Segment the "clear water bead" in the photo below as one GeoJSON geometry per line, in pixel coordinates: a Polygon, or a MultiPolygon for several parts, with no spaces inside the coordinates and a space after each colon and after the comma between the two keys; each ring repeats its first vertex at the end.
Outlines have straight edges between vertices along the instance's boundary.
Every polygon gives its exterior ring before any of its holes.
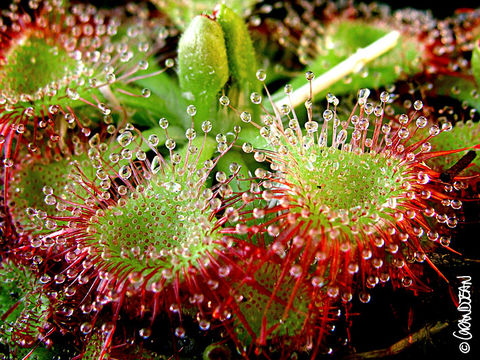
{"type": "Polygon", "coordinates": [[[413,105],[415,110],[419,111],[420,110],[423,108],[423,102],[419,100],[416,100],[413,105]]]}
{"type": "Polygon", "coordinates": [[[247,112],[243,111],[240,115],[241,120],[246,123],[252,122],[251,121],[251,114],[247,112]]]}
{"type": "Polygon", "coordinates": [[[120,134],[117,138],[117,142],[123,147],[125,147],[129,145],[133,139],[133,136],[131,132],[129,131],[125,131],[124,133],[120,134]]]}
{"type": "Polygon", "coordinates": [[[208,121],[204,121],[201,126],[202,127],[202,131],[204,131],[206,133],[210,132],[212,129],[212,124],[211,122],[207,120],[208,121]]]}
{"type": "Polygon", "coordinates": [[[429,130],[430,135],[435,136],[439,134],[440,133],[440,129],[437,125],[433,125],[429,130]]]}
{"type": "Polygon", "coordinates": [[[380,99],[382,103],[387,103],[389,100],[390,99],[390,95],[387,91],[383,91],[380,96],[380,99]]]}
{"type": "Polygon", "coordinates": [[[314,121],[309,121],[305,123],[305,129],[306,129],[308,133],[313,133],[317,131],[318,129],[318,123],[314,121]]]}
{"type": "Polygon", "coordinates": [[[326,97],[328,103],[333,105],[336,106],[339,104],[339,100],[336,96],[331,93],[328,93],[326,97]]]}
{"type": "Polygon", "coordinates": [[[419,128],[424,128],[427,124],[428,122],[426,117],[422,116],[420,116],[416,121],[416,126],[419,128]]]}
{"type": "Polygon", "coordinates": [[[222,95],[219,99],[220,104],[224,106],[228,106],[230,104],[230,100],[226,95],[222,95]]]}
{"type": "Polygon", "coordinates": [[[256,104],[260,104],[262,101],[262,97],[259,93],[255,92],[252,92],[250,96],[250,99],[252,103],[256,104]]]}
{"type": "Polygon", "coordinates": [[[256,72],[256,76],[258,80],[264,82],[266,78],[266,74],[265,70],[261,69],[260,69],[256,72]]]}
{"type": "Polygon", "coordinates": [[[140,60],[138,63],[138,65],[139,69],[144,70],[148,69],[149,64],[148,61],[144,60],[140,60]]]}
{"type": "Polygon", "coordinates": [[[400,124],[404,125],[408,123],[409,120],[408,115],[404,114],[402,114],[399,116],[399,120],[400,124]]]}
{"type": "Polygon", "coordinates": [[[186,130],[185,135],[188,140],[192,140],[195,139],[196,135],[196,133],[194,129],[192,128],[190,128],[186,130]]]}
{"type": "Polygon", "coordinates": [[[407,138],[408,137],[410,133],[408,129],[403,127],[401,128],[400,128],[398,132],[398,136],[403,139],[407,138]]]}
{"type": "Polygon", "coordinates": [[[148,339],[151,335],[151,329],[149,328],[143,328],[139,330],[139,335],[144,339],[148,339]]]}
{"type": "Polygon", "coordinates": [[[159,125],[162,129],[166,129],[167,128],[169,124],[167,119],[166,118],[162,118],[160,119],[159,120],[159,125]]]}
{"type": "Polygon", "coordinates": [[[127,165],[123,166],[122,166],[119,171],[119,175],[122,179],[126,180],[129,179],[132,174],[131,168],[127,165]]]}
{"type": "Polygon", "coordinates": [[[282,115],[288,115],[291,111],[291,107],[287,104],[282,104],[279,110],[282,115]]]}
{"type": "Polygon", "coordinates": [[[66,91],[67,97],[72,100],[77,100],[79,99],[79,95],[77,91],[76,90],[71,88],[67,88],[66,91]]]}
{"type": "Polygon", "coordinates": [[[159,139],[157,135],[153,134],[151,134],[148,138],[148,143],[153,146],[157,146],[159,142],[159,139]]]}
{"type": "Polygon", "coordinates": [[[366,100],[370,95],[370,90],[367,88],[363,88],[365,89],[360,89],[358,92],[358,99],[362,99],[366,100]]]}
{"type": "Polygon", "coordinates": [[[344,129],[341,129],[337,135],[336,142],[337,145],[342,144],[346,141],[347,137],[347,131],[344,129]]]}
{"type": "Polygon", "coordinates": [[[442,123],[441,130],[443,131],[447,131],[447,132],[452,130],[453,128],[453,126],[451,122],[447,121],[447,122],[442,123]]]}
{"type": "Polygon", "coordinates": [[[242,150],[246,153],[251,153],[253,150],[254,149],[252,144],[247,142],[242,145],[242,150]]]}
{"type": "Polygon", "coordinates": [[[217,134],[215,138],[217,143],[226,142],[227,140],[225,135],[221,133],[217,134]]]}
{"type": "Polygon", "coordinates": [[[194,116],[196,114],[197,110],[195,106],[193,105],[189,105],[186,110],[188,115],[190,116],[194,116]]]}
{"type": "Polygon", "coordinates": [[[326,120],[327,122],[333,119],[333,115],[334,115],[332,110],[327,109],[327,110],[324,111],[322,116],[325,122],[326,120]]]}
{"type": "Polygon", "coordinates": [[[45,195],[49,195],[53,194],[53,188],[49,186],[43,186],[42,191],[45,195]]]}
{"type": "Polygon", "coordinates": [[[172,150],[176,147],[176,143],[172,138],[168,138],[165,142],[165,147],[166,145],[167,149],[172,150]]]}

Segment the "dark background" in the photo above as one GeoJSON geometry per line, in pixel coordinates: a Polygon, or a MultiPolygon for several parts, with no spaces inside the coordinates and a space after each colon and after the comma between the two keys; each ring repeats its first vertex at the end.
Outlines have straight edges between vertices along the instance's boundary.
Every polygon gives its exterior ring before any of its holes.
{"type": "MultiPolygon", "coordinates": [[[[452,14],[455,10],[465,8],[475,8],[480,7],[480,2],[477,0],[449,0],[427,1],[403,0],[398,0],[394,1],[377,1],[375,2],[389,5],[393,9],[397,9],[409,7],[425,10],[430,10],[435,17],[440,18],[444,18],[452,14]]],[[[93,4],[97,6],[108,7],[112,7],[130,2],[131,1],[119,0],[95,0],[91,1],[71,1],[72,3],[77,2],[84,2],[93,4]]],[[[10,1],[6,0],[0,0],[0,8],[8,8],[10,1]]],[[[354,3],[361,3],[359,2],[369,3],[374,2],[366,0],[367,1],[354,1],[354,3]]]]}

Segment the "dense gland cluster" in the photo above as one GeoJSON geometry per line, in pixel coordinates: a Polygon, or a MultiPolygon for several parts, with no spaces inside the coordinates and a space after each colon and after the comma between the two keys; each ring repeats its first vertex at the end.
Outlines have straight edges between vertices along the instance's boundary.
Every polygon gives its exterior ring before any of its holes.
{"type": "Polygon", "coordinates": [[[28,349],[34,345],[38,337],[44,336],[39,329],[48,328],[47,322],[51,312],[49,308],[48,299],[41,289],[42,284],[38,280],[32,272],[20,264],[16,264],[8,260],[4,260],[0,267],[0,278],[3,284],[0,294],[0,298],[2,302],[0,309],[3,315],[2,322],[0,326],[4,344],[12,347],[13,351],[12,354],[19,358],[27,355],[28,349]],[[22,346],[17,348],[17,343],[22,346]]]}
{"type": "MultiPolygon", "coordinates": [[[[30,241],[30,247],[36,251],[36,260],[46,270],[41,279],[67,296],[57,300],[66,307],[80,306],[68,316],[77,317],[111,307],[116,315],[103,326],[106,339],[102,351],[105,355],[111,342],[120,310],[129,308],[141,318],[150,313],[153,322],[157,314],[168,311],[182,318],[182,312],[197,306],[200,329],[207,330],[210,326],[209,317],[228,319],[218,307],[218,294],[228,295],[228,285],[214,296],[210,290],[218,288],[220,279],[228,276],[232,270],[233,259],[217,259],[220,252],[226,257],[229,245],[223,243],[221,234],[215,231],[217,220],[216,213],[220,210],[223,198],[229,198],[232,193],[229,182],[236,177],[237,168],[232,165],[233,173],[229,178],[224,172],[216,172],[217,186],[207,187],[206,182],[218,159],[231,148],[224,135],[217,135],[219,156],[199,162],[205,143],[205,138],[199,150],[193,143],[195,132],[194,128],[187,129],[188,146],[186,154],[174,153],[175,141],[167,136],[166,145],[171,154],[166,159],[156,151],[160,136],[152,134],[145,140],[130,124],[118,134],[115,144],[95,143],[88,152],[89,159],[83,162],[73,161],[67,184],[57,193],[52,190],[45,194],[44,202],[58,211],[41,210],[45,204],[36,209],[28,208],[36,215],[43,211],[43,224],[30,241]],[[147,143],[151,151],[156,154],[150,162],[140,143],[147,143]],[[48,271],[56,263],[63,264],[60,270],[48,271]],[[134,309],[137,303],[141,304],[140,308],[134,309]],[[189,299],[189,305],[185,305],[185,299],[189,299]]],[[[80,330],[89,335],[95,327],[95,319],[83,324],[80,330]]],[[[207,121],[201,126],[206,135],[211,129],[211,124],[207,121]]],[[[185,330],[180,326],[176,328],[177,337],[183,338],[185,330]]],[[[166,129],[169,123],[162,118],[159,125],[166,129]]],[[[148,338],[151,331],[148,327],[141,332],[148,338]]],[[[194,116],[194,109],[188,109],[194,116]]]]}
{"type": "MultiPolygon", "coordinates": [[[[70,129],[78,128],[88,137],[92,121],[98,123],[103,116],[110,117],[113,109],[118,112],[123,112],[114,94],[126,94],[138,97],[150,97],[150,89],[131,87],[133,81],[150,76],[160,71],[147,72],[152,54],[165,45],[165,40],[168,36],[167,23],[162,19],[157,19],[156,30],[142,18],[129,18],[126,10],[113,13],[102,11],[90,5],[78,4],[66,9],[60,2],[52,1],[41,2],[31,1],[27,12],[16,5],[4,13],[1,21],[4,35],[1,39],[0,67],[0,113],[2,118],[0,122],[0,139],[7,150],[19,141],[31,151],[40,151],[43,142],[59,143],[70,129]],[[119,31],[120,24],[129,24],[125,34],[119,31]]],[[[4,162],[9,166],[14,165],[13,151],[4,153],[4,162]]],[[[168,66],[174,66],[169,60],[168,66]]]]}
{"type": "Polygon", "coordinates": [[[62,80],[67,79],[73,79],[76,74],[80,73],[83,64],[69,56],[67,52],[61,48],[56,51],[52,51],[56,46],[52,39],[46,39],[33,35],[26,35],[22,38],[17,40],[14,46],[11,47],[6,55],[5,60],[6,65],[2,67],[1,74],[1,84],[5,97],[11,98],[30,98],[35,99],[39,97],[34,95],[42,92],[42,88],[51,82],[51,78],[59,79],[55,86],[61,87],[66,85],[58,83],[62,80]],[[23,68],[30,72],[19,74],[17,71],[18,68],[23,68]],[[37,66],[46,70],[39,72],[37,66]],[[64,64],[64,66],[59,66],[56,64],[64,64]],[[41,88],[34,88],[39,85],[41,88]]]}
{"type": "MultiPolygon", "coordinates": [[[[323,287],[328,296],[350,302],[357,286],[362,289],[358,294],[361,301],[369,302],[370,296],[366,289],[391,280],[394,286],[422,288],[421,282],[417,282],[421,272],[416,264],[426,261],[433,265],[428,257],[429,250],[438,242],[445,246],[449,245],[448,229],[455,227],[458,222],[455,212],[461,208],[462,202],[452,193],[453,187],[441,185],[440,174],[424,165],[423,160],[436,157],[430,151],[432,146],[430,142],[436,135],[452,130],[451,124],[429,126],[426,136],[416,142],[411,139],[414,133],[428,126],[427,118],[421,113],[423,103],[416,100],[412,113],[396,115],[394,123],[383,121],[391,94],[382,93],[380,103],[376,105],[368,101],[369,90],[360,90],[355,110],[343,120],[337,113],[338,99],[332,95],[327,96],[328,106],[323,113],[323,125],[319,125],[311,116],[311,100],[305,102],[309,116],[303,131],[300,127],[296,115],[287,104],[271,113],[266,113],[260,133],[267,141],[267,150],[255,149],[248,143],[243,147],[247,152],[254,151],[257,161],[270,163],[271,172],[258,168],[256,174],[263,179],[261,197],[269,202],[270,206],[253,208],[251,216],[260,218],[270,213],[276,221],[267,221],[259,230],[268,234],[278,254],[282,253],[293,277],[309,279],[314,285],[323,287]],[[354,279],[358,274],[366,279],[366,283],[357,285],[354,279]],[[432,221],[444,224],[442,228],[435,225],[432,221]]],[[[286,91],[289,95],[292,89],[287,86],[286,91]]],[[[252,95],[252,101],[259,99],[252,95]]]]}

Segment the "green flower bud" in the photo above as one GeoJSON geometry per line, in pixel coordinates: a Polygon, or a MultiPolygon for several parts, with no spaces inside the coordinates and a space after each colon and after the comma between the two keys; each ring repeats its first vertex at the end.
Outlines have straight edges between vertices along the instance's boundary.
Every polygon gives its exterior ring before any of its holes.
{"type": "Polygon", "coordinates": [[[213,20],[205,16],[197,16],[192,21],[182,36],[179,43],[178,58],[180,85],[183,91],[192,96],[197,108],[206,106],[210,101],[218,93],[228,80],[229,74],[227,55],[223,32],[221,26],[213,20]],[[199,106],[201,101],[203,106],[199,106]]]}
{"type": "Polygon", "coordinates": [[[242,18],[231,9],[224,4],[219,4],[216,8],[214,13],[218,22],[222,27],[224,34],[229,66],[233,79],[239,83],[242,88],[249,92],[253,91],[257,83],[255,75],[257,68],[254,48],[247,27],[242,18]]]}

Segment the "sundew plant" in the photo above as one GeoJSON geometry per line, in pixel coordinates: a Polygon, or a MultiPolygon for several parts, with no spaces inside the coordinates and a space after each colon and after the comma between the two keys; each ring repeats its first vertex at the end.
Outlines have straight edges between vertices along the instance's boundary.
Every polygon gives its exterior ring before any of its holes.
{"type": "Polygon", "coordinates": [[[458,290],[470,278],[472,309],[479,302],[474,273],[478,273],[479,254],[470,233],[478,233],[480,222],[480,89],[480,9],[464,7],[440,15],[428,10],[350,1],[153,1],[92,4],[65,0],[11,0],[0,11],[0,360],[290,359],[453,358],[474,354],[475,331],[464,317],[458,290]],[[464,338],[457,337],[461,317],[464,338]]]}

